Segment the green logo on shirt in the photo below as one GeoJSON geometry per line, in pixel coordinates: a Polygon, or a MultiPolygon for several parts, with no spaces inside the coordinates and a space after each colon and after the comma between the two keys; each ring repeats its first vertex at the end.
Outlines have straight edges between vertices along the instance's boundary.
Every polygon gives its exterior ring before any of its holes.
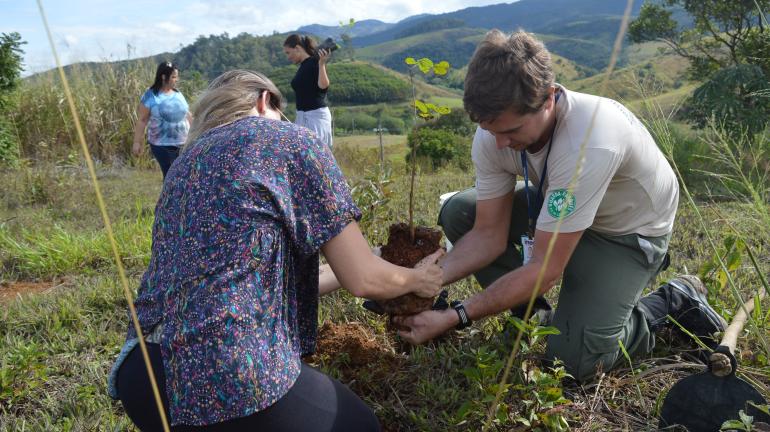
{"type": "Polygon", "coordinates": [[[548,211],[551,216],[555,218],[559,218],[562,211],[564,211],[564,215],[565,217],[574,212],[576,203],[575,196],[565,189],[559,189],[550,193],[548,200],[548,211]]]}

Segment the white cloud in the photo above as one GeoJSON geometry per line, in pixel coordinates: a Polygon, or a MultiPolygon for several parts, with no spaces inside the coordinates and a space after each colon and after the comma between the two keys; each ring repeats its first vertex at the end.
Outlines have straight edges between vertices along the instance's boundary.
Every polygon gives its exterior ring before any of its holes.
{"type": "Polygon", "coordinates": [[[79,40],[79,38],[71,34],[68,34],[63,37],[63,41],[64,45],[68,47],[72,47],[78,44],[79,40]]]}
{"type": "Polygon", "coordinates": [[[166,33],[175,34],[183,34],[186,32],[185,28],[179,25],[172,22],[166,21],[155,23],[155,27],[162,31],[166,33]]]}

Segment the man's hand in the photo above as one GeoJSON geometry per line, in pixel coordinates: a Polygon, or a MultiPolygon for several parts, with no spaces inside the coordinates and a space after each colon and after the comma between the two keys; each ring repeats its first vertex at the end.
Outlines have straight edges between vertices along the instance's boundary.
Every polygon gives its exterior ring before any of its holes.
{"type": "Polygon", "coordinates": [[[406,327],[410,330],[399,330],[398,335],[405,339],[408,343],[415,345],[422,344],[441,335],[458,324],[459,318],[456,311],[451,308],[439,311],[431,310],[424,311],[418,314],[409,316],[394,316],[392,319],[394,323],[401,327],[406,327]]]}

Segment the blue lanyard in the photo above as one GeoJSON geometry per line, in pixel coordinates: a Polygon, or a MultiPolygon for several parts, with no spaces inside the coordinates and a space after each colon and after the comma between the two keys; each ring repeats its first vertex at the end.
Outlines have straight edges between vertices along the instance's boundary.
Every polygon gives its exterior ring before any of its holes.
{"type": "MultiPolygon", "coordinates": [[[[536,218],[535,207],[531,204],[530,199],[528,168],[526,153],[526,148],[520,152],[523,167],[524,169],[525,191],[527,205],[527,209],[529,218],[530,238],[533,238],[536,226],[536,218]]],[[[541,207],[544,199],[543,194],[543,185],[546,179],[548,161],[552,147],[553,137],[555,135],[556,125],[555,125],[549,141],[547,153],[539,183],[536,198],[537,209],[541,207]]],[[[559,91],[555,97],[555,105],[557,103],[561,93],[559,91]]]]}

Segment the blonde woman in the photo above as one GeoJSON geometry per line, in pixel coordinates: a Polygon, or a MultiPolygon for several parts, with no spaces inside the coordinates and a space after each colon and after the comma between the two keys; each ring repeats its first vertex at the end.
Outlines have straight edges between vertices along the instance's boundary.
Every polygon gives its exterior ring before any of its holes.
{"type": "MultiPolygon", "coordinates": [[[[372,254],[356,222],[362,216],[351,199],[349,189],[329,149],[306,129],[280,119],[281,95],[275,85],[259,73],[239,70],[226,73],[215,79],[198,101],[188,143],[170,170],[156,209],[150,265],[142,278],[135,305],[173,430],[259,431],[378,431],[379,423],[371,410],[344,385],[300,361],[315,350],[318,297],[342,285],[353,295],[384,300],[410,292],[427,297],[437,294],[442,281],[437,252],[412,270],[392,265],[372,254]],[[319,277],[319,250],[323,252],[331,268],[319,277]]],[[[121,400],[129,417],[141,430],[160,430],[160,422],[133,326],[129,326],[127,341],[111,374],[110,394],[121,400]]]]}

